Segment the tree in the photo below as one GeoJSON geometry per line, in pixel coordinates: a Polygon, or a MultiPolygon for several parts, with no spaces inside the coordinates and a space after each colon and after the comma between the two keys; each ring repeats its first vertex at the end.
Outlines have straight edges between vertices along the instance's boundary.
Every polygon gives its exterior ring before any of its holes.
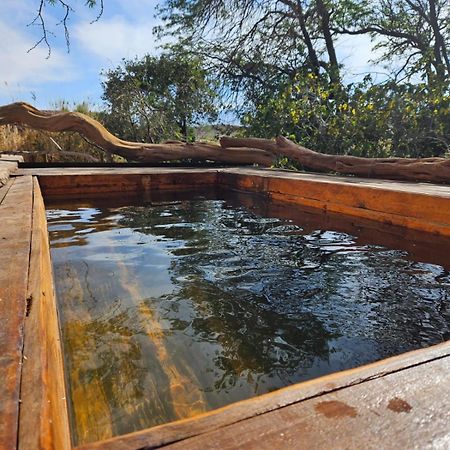
{"type": "Polygon", "coordinates": [[[165,27],[158,27],[159,35],[177,33],[188,46],[194,44],[196,52],[200,54],[224,77],[229,81],[233,89],[245,88],[246,81],[262,84],[267,83],[267,77],[262,77],[258,69],[262,64],[273,76],[287,76],[292,78],[306,66],[316,75],[324,71],[332,83],[340,83],[339,65],[334,44],[334,32],[331,26],[333,13],[331,0],[166,0],[160,8],[160,16],[165,22],[165,27]]]}
{"type": "MultiPolygon", "coordinates": [[[[68,52],[70,48],[70,35],[68,25],[69,19],[74,10],[72,6],[73,1],[69,0],[39,0],[36,11],[36,14],[30,25],[36,25],[40,27],[41,33],[41,37],[36,42],[28,51],[30,51],[43,44],[48,48],[48,57],[50,57],[51,51],[50,39],[49,36],[55,34],[52,30],[48,28],[46,17],[46,9],[49,7],[59,8],[61,12],[61,21],[57,24],[63,27],[68,52]]],[[[104,7],[104,0],[85,0],[85,5],[90,8],[99,7],[97,15],[92,22],[95,22],[99,20],[103,13],[104,7]]]]}
{"type": "Polygon", "coordinates": [[[207,121],[211,121],[217,118],[217,99],[216,86],[209,77],[199,58],[191,55],[184,55],[175,50],[156,57],[147,55],[141,60],[124,60],[122,65],[105,73],[107,79],[103,84],[104,90],[103,99],[107,102],[108,110],[105,119],[106,126],[122,138],[145,142],[158,142],[164,139],[178,137],[187,141],[191,139],[190,132],[192,125],[207,121]]]}
{"type": "Polygon", "coordinates": [[[396,78],[401,75],[407,78],[414,76],[426,77],[429,83],[433,83],[436,78],[439,83],[450,80],[450,3],[446,0],[379,0],[374,2],[365,0],[343,2],[344,7],[339,9],[339,16],[333,29],[336,33],[353,35],[368,34],[377,42],[375,47],[384,50],[381,61],[402,61],[400,67],[395,68],[396,78]]]}
{"type": "Polygon", "coordinates": [[[192,52],[201,55],[224,82],[228,90],[236,93],[239,115],[248,135],[267,137],[284,134],[309,147],[331,153],[370,156],[436,156],[448,154],[450,147],[449,111],[448,105],[450,89],[448,65],[450,44],[450,5],[443,0],[262,0],[166,0],[159,13],[168,26],[158,29],[161,34],[175,31],[192,52]],[[341,73],[342,66],[335,50],[335,42],[340,36],[366,34],[372,37],[374,47],[385,51],[379,62],[396,63],[390,77],[377,85],[368,77],[359,83],[345,83],[341,73]]]}

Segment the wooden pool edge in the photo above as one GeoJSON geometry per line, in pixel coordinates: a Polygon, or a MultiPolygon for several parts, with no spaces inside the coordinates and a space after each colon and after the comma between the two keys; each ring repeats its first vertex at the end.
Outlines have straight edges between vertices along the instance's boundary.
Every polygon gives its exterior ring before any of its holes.
{"type": "MultiPolygon", "coordinates": [[[[16,386],[22,379],[20,397],[17,390],[11,396],[9,403],[17,402],[12,411],[13,423],[6,431],[0,427],[0,448],[71,448],[64,391],[64,382],[56,307],[53,288],[44,205],[37,178],[33,177],[31,191],[29,186],[22,191],[27,205],[20,213],[21,221],[14,230],[10,230],[9,239],[16,237],[22,239],[19,252],[15,251],[14,256],[20,264],[7,267],[12,280],[25,278],[23,273],[11,273],[19,267],[27,267],[25,281],[15,288],[18,292],[14,299],[19,320],[16,340],[13,345],[16,354],[22,354],[22,361],[10,360],[0,370],[2,374],[14,372],[16,386]],[[27,304],[33,299],[27,317],[27,304]],[[14,426],[19,440],[13,438],[14,426]],[[23,325],[25,329],[25,343],[23,343],[23,325]]],[[[205,436],[205,440],[214,430],[234,434],[234,429],[252,419],[265,416],[312,399],[355,388],[376,379],[401,372],[407,382],[409,371],[419,366],[424,370],[435,361],[450,361],[450,341],[430,348],[418,350],[376,363],[291,386],[276,392],[240,402],[195,418],[180,421],[81,447],[85,449],[96,448],[131,449],[160,447],[181,441],[186,445],[191,441],[195,448],[206,448],[206,441],[196,442],[197,437],[205,436]]],[[[255,192],[265,192],[272,198],[297,204],[312,205],[303,202],[305,198],[321,202],[321,208],[331,210],[344,205],[354,217],[368,207],[356,206],[364,192],[368,192],[368,203],[371,208],[378,204],[373,189],[380,195],[387,189],[391,196],[403,191],[383,186],[355,185],[356,193],[353,197],[346,188],[338,203],[328,196],[339,192],[340,180],[336,183],[321,176],[309,180],[303,176],[277,176],[277,172],[262,171],[251,169],[234,169],[206,170],[207,176],[201,180],[202,170],[175,170],[165,169],[144,173],[147,181],[142,184],[139,173],[131,173],[132,185],[127,185],[128,174],[122,174],[124,182],[118,186],[115,179],[97,178],[95,173],[89,175],[94,182],[92,193],[108,192],[108,186],[115,186],[115,192],[145,188],[149,191],[159,184],[160,189],[187,189],[201,185],[205,187],[221,184],[231,189],[255,192]],[[305,197],[305,187],[307,182],[316,186],[305,197]],[[313,198],[320,195],[325,192],[325,200],[313,198]],[[345,197],[350,205],[345,205],[345,197]],[[172,177],[175,183],[168,181],[172,177]],[[331,184],[331,189],[324,185],[331,184]]],[[[401,201],[394,203],[389,213],[394,216],[395,224],[428,232],[450,236],[450,220],[446,221],[450,196],[406,192],[401,201]],[[416,215],[408,222],[402,212],[409,197],[414,199],[414,205],[430,202],[433,206],[426,211],[433,211],[432,227],[421,228],[426,220],[416,215]]],[[[80,196],[88,178],[73,180],[84,174],[58,175],[45,175],[32,174],[37,176],[48,195],[50,183],[58,180],[58,186],[69,186],[72,196],[80,196]]],[[[25,173],[12,181],[26,185],[30,183],[31,177],[25,173]]],[[[11,295],[3,286],[0,290],[0,298],[11,295]]],[[[378,216],[380,222],[386,223],[386,216],[378,216]]],[[[3,200],[13,193],[10,188],[3,200]]],[[[375,215],[380,211],[372,210],[375,215]]]]}
{"type": "Polygon", "coordinates": [[[132,168],[124,169],[24,169],[21,173],[38,176],[44,197],[67,198],[88,198],[104,194],[127,194],[139,192],[147,195],[156,190],[160,191],[179,189],[183,190],[210,187],[215,187],[252,193],[262,193],[270,199],[288,204],[304,206],[323,211],[415,230],[450,238],[450,190],[449,186],[416,183],[360,179],[352,177],[342,177],[326,175],[286,172],[268,169],[238,168],[210,169],[190,169],[132,168]]]}
{"type": "Polygon", "coordinates": [[[58,314],[52,273],[45,206],[37,178],[33,178],[33,206],[27,299],[21,389],[21,405],[19,419],[19,449],[50,448],[65,450],[71,448],[71,442],[66,399],[66,392],[58,314]]]}

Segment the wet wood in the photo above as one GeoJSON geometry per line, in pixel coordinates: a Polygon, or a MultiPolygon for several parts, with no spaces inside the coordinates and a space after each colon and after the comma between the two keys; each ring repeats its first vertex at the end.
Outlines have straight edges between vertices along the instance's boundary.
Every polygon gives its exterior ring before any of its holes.
{"type": "Polygon", "coordinates": [[[19,449],[32,449],[37,448],[61,450],[70,449],[70,433],[67,412],[63,365],[58,323],[58,318],[52,278],[45,208],[37,180],[34,179],[32,237],[29,270],[23,365],[19,435],[19,449]]]}
{"type": "MultiPolygon", "coordinates": [[[[63,264],[58,271],[63,277],[59,283],[59,292],[64,303],[62,307],[63,317],[63,332],[66,351],[73,356],[67,360],[66,370],[68,371],[70,396],[72,403],[74,441],[79,444],[106,439],[120,433],[121,427],[120,423],[130,421],[138,428],[143,428],[159,418],[158,414],[165,418],[165,411],[170,398],[173,402],[173,407],[176,418],[192,417],[205,411],[206,407],[203,396],[198,383],[188,367],[183,368],[188,374],[183,373],[173,360],[171,352],[166,345],[164,332],[156,312],[145,303],[146,296],[138,282],[122,260],[115,260],[114,278],[107,280],[98,272],[90,273],[87,262],[83,259],[84,265],[76,266],[68,262],[63,264]],[[132,308],[135,320],[142,324],[142,332],[137,344],[142,348],[144,335],[149,345],[153,347],[167,384],[162,385],[155,373],[147,372],[142,380],[136,370],[136,356],[127,358],[117,355],[117,359],[106,368],[115,372],[105,379],[92,375],[98,363],[97,358],[106,358],[107,351],[104,347],[101,354],[96,354],[95,329],[99,326],[104,334],[108,329],[110,337],[119,331],[103,317],[98,318],[95,311],[104,302],[109,302],[115,298],[122,298],[127,308],[132,308]],[[134,398],[131,393],[134,385],[142,392],[138,399],[134,398]],[[150,406],[156,417],[149,417],[141,412],[150,406]],[[122,410],[118,420],[114,415],[114,410],[122,410]],[[90,351],[90,360],[86,362],[86,354],[83,350],[90,351]],[[89,303],[88,298],[95,299],[94,303],[89,303]],[[91,382],[86,383],[87,373],[91,382]],[[169,392],[169,397],[164,394],[165,389],[169,392]],[[85,267],[85,273],[80,267],[85,267]]],[[[105,229],[102,237],[104,241],[103,251],[114,253],[114,247],[107,232],[111,229],[111,225],[105,229]]],[[[134,340],[131,330],[128,344],[134,340]]]]}
{"type": "MultiPolygon", "coordinates": [[[[184,367],[190,376],[187,376],[181,372],[165,342],[165,334],[156,310],[149,307],[144,300],[146,296],[141,290],[139,284],[133,278],[127,267],[122,261],[118,261],[118,266],[122,285],[127,291],[136,304],[139,314],[143,319],[143,331],[155,348],[158,361],[169,383],[169,390],[173,405],[175,415],[179,418],[186,418],[193,417],[205,412],[207,408],[206,402],[200,385],[193,372],[189,370],[189,367],[184,367]]],[[[155,391],[150,393],[151,396],[157,397],[158,393],[156,389],[159,387],[155,385],[155,391]]]]}
{"type": "Polygon", "coordinates": [[[277,448],[293,448],[298,447],[311,449],[336,448],[356,449],[363,448],[375,449],[384,448],[445,448],[449,445],[450,433],[449,427],[450,419],[450,356],[383,376],[349,388],[342,389],[252,418],[166,447],[168,449],[233,449],[254,448],[271,450],[277,448]]]}
{"type": "Polygon", "coordinates": [[[176,170],[160,171],[154,170],[148,173],[138,171],[125,173],[120,170],[114,169],[99,173],[80,172],[76,175],[64,176],[59,175],[46,177],[40,177],[40,183],[45,197],[81,198],[96,197],[103,193],[112,194],[136,193],[147,195],[158,191],[171,190],[189,190],[206,187],[215,187],[217,172],[212,170],[204,171],[191,171],[176,170]]]}
{"type": "Polygon", "coordinates": [[[15,448],[17,440],[18,425],[20,380],[22,369],[23,325],[26,307],[28,272],[28,264],[30,248],[32,207],[32,178],[28,176],[15,179],[0,205],[0,252],[3,263],[0,269],[0,397],[0,448],[15,448]]]}
{"type": "MultiPolygon", "coordinates": [[[[107,396],[99,376],[90,377],[87,383],[81,369],[82,365],[86,363],[83,357],[77,358],[72,356],[71,360],[66,359],[65,369],[69,380],[68,385],[68,394],[71,400],[73,419],[71,423],[74,442],[85,442],[91,440],[102,440],[113,436],[113,425],[107,396]]],[[[63,266],[63,276],[62,281],[64,285],[63,292],[67,291],[71,294],[63,297],[66,305],[62,308],[64,316],[63,320],[64,350],[68,353],[74,355],[76,350],[94,348],[96,344],[95,339],[89,329],[91,323],[93,319],[86,304],[86,298],[89,294],[82,282],[85,277],[69,264],[63,266]]]]}
{"type": "Polygon", "coordinates": [[[291,204],[281,201],[276,201],[261,193],[257,194],[242,192],[226,192],[228,202],[233,201],[238,207],[243,206],[261,216],[268,217],[276,217],[292,221],[298,224],[308,233],[317,230],[332,230],[346,233],[355,236],[358,244],[378,245],[393,249],[402,250],[407,252],[411,260],[440,265],[450,270],[450,240],[446,237],[384,223],[378,222],[360,217],[356,218],[347,215],[297,204],[294,209],[291,204]]]}
{"type": "MultiPolygon", "coordinates": [[[[246,400],[215,410],[194,418],[171,423],[101,442],[80,447],[80,450],[101,450],[105,449],[120,450],[135,450],[145,448],[156,448],[179,441],[187,442],[187,438],[218,430],[217,435],[221,434],[224,427],[252,418],[257,419],[272,411],[285,409],[287,406],[296,404],[347,389],[350,396],[353,389],[360,386],[367,395],[371,390],[366,383],[401,371],[403,375],[401,383],[407,385],[409,381],[409,369],[419,366],[426,369],[428,363],[445,358],[450,361],[450,343],[444,343],[425,349],[417,350],[354,369],[336,373],[294,385],[254,398],[246,400]]],[[[269,433],[272,428],[271,424],[263,419],[265,432],[269,433]]],[[[440,387],[444,380],[436,376],[436,390],[440,387]]],[[[203,445],[210,445],[211,441],[208,436],[198,448],[203,448],[203,445]]],[[[234,436],[240,443],[241,430],[236,429],[234,436]]],[[[288,428],[294,420],[293,416],[283,423],[288,428]]],[[[316,419],[316,415],[309,415],[308,419],[313,423],[316,419]]],[[[448,427],[441,428],[448,433],[448,427]]],[[[410,382],[418,382],[413,377],[410,382]]],[[[260,437],[260,445],[265,441],[260,437]]],[[[420,389],[420,383],[415,389],[420,389]]],[[[385,391],[386,396],[389,392],[385,391]]]]}
{"type": "Polygon", "coordinates": [[[248,169],[224,169],[219,172],[219,186],[250,192],[263,192],[273,200],[315,208],[325,211],[371,220],[385,224],[390,224],[450,237],[450,189],[444,186],[406,183],[398,183],[355,180],[323,176],[307,175],[275,171],[248,169]]]}

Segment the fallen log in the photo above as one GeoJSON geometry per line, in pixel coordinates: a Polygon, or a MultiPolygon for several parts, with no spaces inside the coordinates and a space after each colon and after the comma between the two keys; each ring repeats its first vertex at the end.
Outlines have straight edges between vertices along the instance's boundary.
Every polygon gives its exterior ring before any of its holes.
{"type": "Polygon", "coordinates": [[[200,143],[195,144],[175,142],[164,144],[150,144],[126,141],[118,138],[111,133],[96,120],[86,115],[75,112],[67,112],[55,113],[43,112],[26,103],[20,102],[0,107],[0,125],[14,124],[27,126],[36,129],[54,132],[77,132],[96,145],[106,151],[123,157],[128,160],[153,163],[174,160],[186,159],[207,160],[227,163],[246,164],[259,164],[270,167],[274,160],[274,154],[261,149],[243,148],[227,148],[226,151],[219,145],[200,143]]]}
{"type": "Polygon", "coordinates": [[[128,160],[152,163],[187,159],[212,161],[237,164],[258,164],[264,166],[272,166],[277,156],[286,156],[297,162],[305,169],[309,170],[367,177],[414,181],[426,181],[440,183],[450,183],[450,160],[443,158],[368,158],[345,155],[332,155],[319,153],[296,144],[283,137],[278,137],[274,140],[251,138],[238,138],[222,137],[219,145],[204,143],[184,143],[175,141],[159,144],[151,144],[126,141],[118,138],[111,133],[96,120],[84,114],[73,112],[53,113],[39,110],[25,103],[14,103],[0,107],[0,125],[14,124],[27,126],[37,129],[55,132],[71,131],[79,133],[98,147],[107,152],[122,156],[128,160]]]}
{"type": "Polygon", "coordinates": [[[450,183],[450,159],[442,158],[368,158],[345,155],[332,155],[319,153],[296,144],[280,135],[275,141],[265,139],[247,138],[238,138],[222,137],[220,143],[225,148],[232,145],[235,149],[241,146],[249,146],[269,150],[276,155],[285,156],[301,164],[302,168],[322,172],[331,172],[362,177],[415,181],[425,181],[439,183],[450,183]]]}

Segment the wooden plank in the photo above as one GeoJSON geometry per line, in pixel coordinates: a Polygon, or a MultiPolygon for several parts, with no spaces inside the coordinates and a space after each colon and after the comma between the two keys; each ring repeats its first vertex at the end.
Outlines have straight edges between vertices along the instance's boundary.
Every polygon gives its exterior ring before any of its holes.
{"type": "Polygon", "coordinates": [[[37,179],[34,179],[32,239],[29,269],[27,318],[25,328],[23,371],[21,387],[21,402],[19,428],[19,449],[32,449],[36,448],[62,450],[70,448],[70,433],[67,412],[63,365],[56,304],[52,279],[45,208],[37,179]]]}
{"type": "Polygon", "coordinates": [[[0,187],[0,204],[2,203],[12,185],[13,185],[13,180],[8,180],[8,182],[4,185],[0,187]]]}
{"type": "Polygon", "coordinates": [[[0,157],[0,187],[6,184],[11,174],[12,174],[16,171],[18,166],[17,162],[2,160],[0,157]]]}
{"type": "Polygon", "coordinates": [[[253,192],[265,192],[274,200],[310,207],[347,215],[376,221],[446,236],[450,236],[450,188],[445,186],[437,186],[423,187],[423,192],[418,191],[417,186],[413,189],[407,190],[402,183],[357,183],[349,181],[345,182],[341,180],[334,182],[330,178],[307,177],[282,174],[265,171],[256,171],[251,169],[235,170],[229,169],[220,173],[219,178],[219,184],[230,188],[253,192]]]}
{"type": "Polygon", "coordinates": [[[219,169],[220,173],[228,174],[254,176],[269,178],[275,177],[280,179],[293,180],[299,180],[324,183],[327,184],[338,184],[344,186],[358,186],[370,188],[387,189],[400,192],[411,192],[436,196],[441,196],[450,197],[449,185],[445,185],[419,182],[412,182],[388,180],[361,178],[349,176],[342,176],[326,174],[315,174],[276,169],[272,169],[246,168],[233,168],[219,169]]]}
{"type": "Polygon", "coordinates": [[[330,230],[347,233],[355,237],[358,245],[378,245],[393,249],[407,251],[410,259],[414,261],[441,265],[450,270],[450,241],[447,237],[436,235],[413,229],[406,229],[402,227],[378,222],[360,217],[357,218],[343,214],[328,211],[302,205],[291,206],[292,204],[281,201],[275,201],[264,194],[259,194],[235,191],[226,193],[227,202],[232,202],[239,207],[243,206],[260,216],[280,218],[284,220],[291,220],[302,227],[306,234],[318,230],[330,230]]]}
{"type": "Polygon", "coordinates": [[[19,394],[22,363],[23,335],[23,326],[25,314],[27,292],[28,264],[30,248],[32,201],[32,178],[28,176],[16,179],[7,194],[0,206],[1,225],[0,230],[0,253],[3,263],[0,267],[0,377],[0,448],[15,448],[17,439],[19,404],[19,394]]]}
{"type": "Polygon", "coordinates": [[[177,171],[171,172],[166,172],[147,174],[134,174],[117,172],[113,173],[89,175],[66,175],[44,176],[39,177],[41,187],[43,193],[46,198],[51,197],[73,197],[78,198],[97,197],[102,194],[111,194],[138,193],[142,195],[148,195],[152,192],[167,190],[182,190],[208,186],[215,186],[217,173],[213,171],[209,171],[202,173],[200,177],[198,171],[190,172],[177,171]]]}
{"type": "Polygon", "coordinates": [[[278,448],[294,448],[317,449],[332,448],[336,449],[423,448],[450,448],[450,356],[394,373],[325,395],[311,399],[193,438],[165,447],[172,450],[213,449],[238,449],[252,448],[272,450],[278,448]]]}
{"type": "Polygon", "coordinates": [[[39,177],[52,176],[66,176],[89,175],[114,175],[118,174],[127,175],[144,175],[163,174],[186,173],[200,174],[207,173],[216,173],[221,169],[213,168],[171,167],[131,167],[125,164],[120,167],[80,167],[76,168],[72,167],[54,167],[18,169],[17,175],[31,175],[39,177]]]}
{"type": "Polygon", "coordinates": [[[450,341],[428,348],[410,352],[361,367],[336,373],[287,387],[274,392],[240,402],[203,414],[191,419],[182,420],[100,442],[85,445],[78,448],[85,450],[98,450],[102,449],[127,450],[158,447],[215,430],[219,430],[226,426],[313,398],[345,388],[359,385],[366,381],[383,377],[391,373],[399,372],[411,367],[420,366],[424,363],[450,356],[450,341]]]}

